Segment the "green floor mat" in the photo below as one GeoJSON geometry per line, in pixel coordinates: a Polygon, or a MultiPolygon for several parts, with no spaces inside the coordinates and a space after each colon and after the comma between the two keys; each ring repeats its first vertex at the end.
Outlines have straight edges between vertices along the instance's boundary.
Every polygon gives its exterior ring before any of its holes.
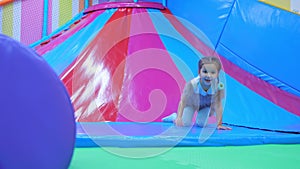
{"type": "MultiPolygon", "coordinates": [[[[166,168],[175,169],[300,169],[300,144],[294,145],[267,145],[245,146],[212,147],[175,147],[165,152],[149,158],[129,158],[117,155],[102,148],[75,148],[73,158],[69,169],[122,169],[126,168],[135,169],[162,169],[166,168]]],[[[136,152],[136,156],[139,152],[142,157],[145,152],[163,152],[165,148],[115,148],[115,150],[136,152]]]]}

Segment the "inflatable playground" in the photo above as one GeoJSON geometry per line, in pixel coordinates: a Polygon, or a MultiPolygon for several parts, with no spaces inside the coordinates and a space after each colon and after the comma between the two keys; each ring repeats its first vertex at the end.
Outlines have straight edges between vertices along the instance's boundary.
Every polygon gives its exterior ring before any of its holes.
{"type": "Polygon", "coordinates": [[[0,5],[0,72],[1,78],[0,91],[2,137],[0,147],[0,169],[12,169],[27,168],[34,169],[129,168],[156,168],[191,169],[195,168],[214,169],[226,168],[231,169],[296,169],[300,168],[300,81],[297,69],[300,65],[298,47],[300,43],[300,2],[293,0],[286,1],[268,0],[208,0],[204,1],[192,0],[183,2],[162,0],[47,0],[41,1],[1,0],[0,5]],[[222,103],[223,108],[222,125],[230,127],[232,130],[219,130],[216,126],[216,114],[206,118],[208,124],[202,127],[195,125],[184,127],[177,126],[171,121],[162,120],[176,112],[186,83],[198,75],[198,60],[211,56],[218,57],[223,65],[218,79],[226,93],[222,103]]]}

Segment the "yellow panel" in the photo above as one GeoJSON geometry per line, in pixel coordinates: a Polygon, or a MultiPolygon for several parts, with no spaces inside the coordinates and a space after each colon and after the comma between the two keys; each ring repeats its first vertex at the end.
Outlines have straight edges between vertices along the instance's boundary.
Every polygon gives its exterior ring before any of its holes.
{"type": "Polygon", "coordinates": [[[71,19],[72,19],[72,0],[60,0],[59,5],[59,26],[61,26],[65,24],[65,23],[71,19]]]}
{"type": "Polygon", "coordinates": [[[290,11],[290,0],[260,0],[260,1],[276,7],[286,10],[290,11]]]}
{"type": "Polygon", "coordinates": [[[2,16],[1,20],[2,18],[2,33],[7,35],[11,37],[13,37],[13,3],[9,3],[11,4],[5,4],[7,5],[3,6],[2,10],[3,10],[2,16]]]}

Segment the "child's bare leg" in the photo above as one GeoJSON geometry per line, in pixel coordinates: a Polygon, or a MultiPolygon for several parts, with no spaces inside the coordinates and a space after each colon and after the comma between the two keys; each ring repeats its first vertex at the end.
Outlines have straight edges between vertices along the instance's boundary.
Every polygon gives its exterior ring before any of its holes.
{"type": "Polygon", "coordinates": [[[184,126],[191,126],[192,124],[192,120],[195,110],[191,107],[185,107],[183,111],[182,120],[184,126]]]}
{"type": "Polygon", "coordinates": [[[207,124],[208,119],[210,112],[210,107],[205,107],[207,108],[204,108],[199,111],[198,112],[196,120],[197,125],[201,127],[205,127],[207,124]]]}

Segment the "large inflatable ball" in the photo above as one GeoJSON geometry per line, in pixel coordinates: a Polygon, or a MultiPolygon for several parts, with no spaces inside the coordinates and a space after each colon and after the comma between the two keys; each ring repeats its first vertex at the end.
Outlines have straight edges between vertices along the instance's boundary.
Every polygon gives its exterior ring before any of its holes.
{"type": "Polygon", "coordinates": [[[68,95],[61,81],[49,65],[38,55],[31,49],[19,43],[4,35],[0,35],[0,115],[0,128],[1,132],[0,151],[0,169],[63,169],[68,168],[72,157],[75,139],[75,125],[73,108],[68,95]]]}

